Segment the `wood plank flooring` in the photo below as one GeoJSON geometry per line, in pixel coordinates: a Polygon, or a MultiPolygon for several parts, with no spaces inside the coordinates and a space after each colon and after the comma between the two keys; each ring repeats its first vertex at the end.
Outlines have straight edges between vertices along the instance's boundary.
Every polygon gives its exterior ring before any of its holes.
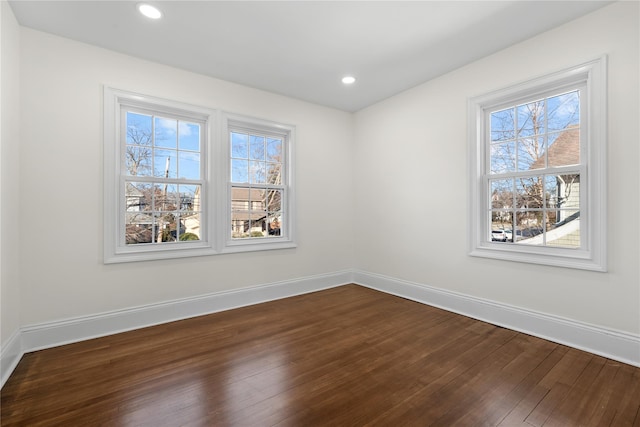
{"type": "Polygon", "coordinates": [[[13,426],[456,426],[640,426],[640,369],[635,367],[355,285],[342,287],[26,354],[1,392],[1,426],[13,426]]]}

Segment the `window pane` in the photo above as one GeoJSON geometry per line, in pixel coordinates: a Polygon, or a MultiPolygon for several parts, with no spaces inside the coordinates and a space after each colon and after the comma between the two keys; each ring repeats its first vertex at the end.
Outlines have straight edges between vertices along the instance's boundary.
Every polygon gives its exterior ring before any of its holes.
{"type": "Polygon", "coordinates": [[[267,183],[271,184],[280,185],[282,182],[282,165],[279,163],[267,163],[266,166],[267,179],[267,183]]]}
{"type": "Polygon", "coordinates": [[[180,201],[180,210],[184,212],[189,212],[194,211],[199,212],[201,209],[201,202],[200,198],[201,192],[201,185],[180,185],[178,186],[180,201]]]}
{"type": "Polygon", "coordinates": [[[231,181],[235,183],[248,183],[249,179],[248,174],[248,170],[249,164],[247,160],[238,160],[234,159],[230,162],[232,162],[232,172],[231,181]]]}
{"type": "Polygon", "coordinates": [[[517,110],[518,137],[527,137],[535,135],[539,135],[545,133],[545,104],[544,100],[538,101],[518,106],[517,110]]]}
{"type": "Polygon", "coordinates": [[[192,179],[196,180],[200,178],[200,155],[199,153],[180,151],[178,155],[178,162],[179,178],[192,179]]]}
{"type": "Polygon", "coordinates": [[[491,207],[495,209],[512,208],[513,206],[513,199],[514,183],[513,179],[502,179],[500,180],[490,180],[491,207]]]}
{"type": "Polygon", "coordinates": [[[513,227],[513,213],[509,211],[494,211],[491,212],[491,232],[489,238],[490,241],[505,242],[511,241],[512,237],[511,231],[513,227]]]}
{"type": "Polygon", "coordinates": [[[574,91],[568,93],[548,98],[547,104],[548,114],[548,124],[549,132],[556,130],[561,130],[566,128],[571,125],[575,125],[579,124],[580,118],[580,106],[579,91],[574,91]]]}
{"type": "Polygon", "coordinates": [[[182,213],[180,219],[180,230],[179,241],[189,241],[200,240],[200,213],[182,213]]]}
{"type": "Polygon", "coordinates": [[[506,142],[508,143],[493,144],[491,147],[490,158],[491,156],[491,173],[503,173],[515,171],[515,142],[506,142]]]}
{"type": "Polygon", "coordinates": [[[264,161],[265,159],[265,138],[260,136],[250,135],[250,146],[249,157],[251,160],[255,160],[264,161]]]}
{"type": "Polygon", "coordinates": [[[517,243],[536,245],[543,245],[543,212],[537,211],[521,211],[516,213],[516,234],[515,239],[517,243]]]}
{"type": "Polygon", "coordinates": [[[237,158],[248,159],[248,135],[231,132],[231,155],[233,158],[237,158]]]}
{"type": "Polygon", "coordinates": [[[152,137],[152,118],[151,116],[139,114],[127,111],[126,116],[127,123],[126,127],[127,131],[126,139],[126,143],[132,145],[151,145],[152,137]]]}
{"type": "Polygon", "coordinates": [[[173,184],[154,184],[154,210],[173,211],[178,210],[179,206],[179,195],[177,185],[173,184]]]}
{"type": "Polygon", "coordinates": [[[178,231],[177,218],[176,214],[172,212],[154,212],[154,217],[156,229],[156,242],[173,242],[177,240],[176,236],[178,231]]]}
{"type": "Polygon", "coordinates": [[[153,231],[153,218],[151,214],[135,213],[126,213],[125,236],[125,241],[126,245],[144,243],[152,243],[154,234],[153,231]]]}
{"type": "Polygon", "coordinates": [[[158,147],[177,149],[177,120],[159,117],[155,117],[155,141],[154,145],[158,147]]]}
{"type": "Polygon", "coordinates": [[[179,149],[183,150],[200,151],[200,125],[198,124],[179,121],[179,149]]]}
{"type": "Polygon", "coordinates": [[[514,108],[508,109],[492,113],[490,117],[491,141],[502,141],[516,138],[515,137],[514,108]]]}
{"type": "Polygon", "coordinates": [[[267,138],[267,143],[266,160],[270,162],[283,162],[282,153],[282,140],[280,139],[267,138]]]}
{"type": "Polygon", "coordinates": [[[526,208],[531,209],[543,207],[544,195],[543,179],[539,176],[535,176],[531,177],[516,178],[516,208],[526,208]]]}
{"type": "Polygon", "coordinates": [[[545,168],[544,145],[544,137],[533,137],[531,138],[519,139],[517,143],[518,149],[518,170],[522,171],[545,168]]]}
{"type": "Polygon", "coordinates": [[[146,146],[126,145],[125,156],[126,170],[128,175],[133,176],[152,176],[152,151],[151,147],[146,146]]]}
{"type": "Polygon", "coordinates": [[[282,219],[281,215],[269,215],[269,219],[268,220],[269,224],[268,234],[271,236],[279,236],[281,235],[282,223],[282,219]]]}
{"type": "Polygon", "coordinates": [[[563,166],[579,164],[580,162],[580,132],[578,127],[571,127],[560,132],[554,133],[549,135],[549,140],[548,161],[550,167],[557,166],[563,166]]]}
{"type": "Polygon", "coordinates": [[[266,190],[266,199],[265,203],[267,209],[270,213],[279,212],[282,210],[282,190],[266,190]]]}
{"type": "Polygon", "coordinates": [[[142,183],[130,182],[125,184],[125,196],[126,210],[127,212],[146,211],[152,210],[153,202],[153,196],[152,185],[147,183],[142,183]]]}
{"type": "Polygon", "coordinates": [[[266,166],[264,162],[251,161],[249,162],[250,170],[250,182],[254,184],[262,184],[266,183],[266,166]]]}
{"type": "Polygon", "coordinates": [[[579,210],[580,206],[580,174],[567,174],[565,175],[560,175],[556,176],[557,192],[557,206],[563,209],[568,209],[579,210]]]}
{"type": "Polygon", "coordinates": [[[549,221],[547,225],[547,245],[570,248],[580,248],[580,230],[579,211],[575,210],[571,210],[567,211],[563,210],[556,211],[558,222],[554,222],[554,218],[549,218],[549,221]]]}
{"type": "Polygon", "coordinates": [[[175,178],[177,177],[177,151],[175,150],[156,149],[154,152],[154,176],[158,177],[175,178]]]}

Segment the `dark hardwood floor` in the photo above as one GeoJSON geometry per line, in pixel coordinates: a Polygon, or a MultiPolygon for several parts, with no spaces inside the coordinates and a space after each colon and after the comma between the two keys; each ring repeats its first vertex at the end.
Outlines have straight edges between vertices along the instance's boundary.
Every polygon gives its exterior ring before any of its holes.
{"type": "Polygon", "coordinates": [[[26,354],[1,392],[1,426],[333,426],[640,426],[640,369],[550,342],[355,285],[347,286],[26,354]]]}

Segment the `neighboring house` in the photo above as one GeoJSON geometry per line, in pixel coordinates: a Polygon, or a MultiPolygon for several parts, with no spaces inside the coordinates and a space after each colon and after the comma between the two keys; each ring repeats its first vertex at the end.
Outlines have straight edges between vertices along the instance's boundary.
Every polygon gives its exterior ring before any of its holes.
{"type": "Polygon", "coordinates": [[[263,235],[266,230],[266,221],[267,215],[266,206],[262,190],[255,189],[232,187],[232,200],[231,204],[232,214],[232,237],[244,237],[248,234],[255,234],[262,233],[263,235]]]}
{"type": "Polygon", "coordinates": [[[260,189],[253,189],[237,187],[233,187],[231,193],[232,237],[235,238],[275,236],[280,236],[280,226],[282,219],[278,208],[280,204],[279,196],[272,198],[279,193],[275,192],[270,193],[260,189]],[[274,209],[274,211],[269,211],[269,209],[274,209]]]}
{"type": "MultiPolygon", "coordinates": [[[[555,194],[550,194],[547,202],[549,206],[557,208],[555,215],[550,215],[546,236],[546,244],[551,246],[580,247],[580,176],[576,174],[567,174],[565,175],[556,175],[556,189],[555,194]]],[[[547,158],[549,167],[579,164],[580,160],[580,137],[578,124],[567,127],[549,147],[547,151],[547,158]]],[[[521,243],[542,244],[542,234],[529,239],[524,239],[521,243]]],[[[542,157],[532,164],[530,169],[538,169],[544,167],[546,158],[542,157]]]]}

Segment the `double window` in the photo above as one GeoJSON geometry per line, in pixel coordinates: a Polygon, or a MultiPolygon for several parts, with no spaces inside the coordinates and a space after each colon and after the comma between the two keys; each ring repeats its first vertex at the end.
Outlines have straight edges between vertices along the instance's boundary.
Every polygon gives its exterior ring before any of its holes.
{"type": "Polygon", "coordinates": [[[471,176],[470,195],[471,213],[470,254],[479,256],[595,270],[606,270],[605,224],[606,218],[605,180],[606,154],[605,67],[603,59],[470,100],[470,163],[471,176]]]}
{"type": "Polygon", "coordinates": [[[107,88],[105,94],[105,234],[104,258],[106,263],[170,258],[288,247],[294,246],[293,231],[292,141],[295,129],[291,126],[229,114],[221,114],[214,110],[107,88]]]}

